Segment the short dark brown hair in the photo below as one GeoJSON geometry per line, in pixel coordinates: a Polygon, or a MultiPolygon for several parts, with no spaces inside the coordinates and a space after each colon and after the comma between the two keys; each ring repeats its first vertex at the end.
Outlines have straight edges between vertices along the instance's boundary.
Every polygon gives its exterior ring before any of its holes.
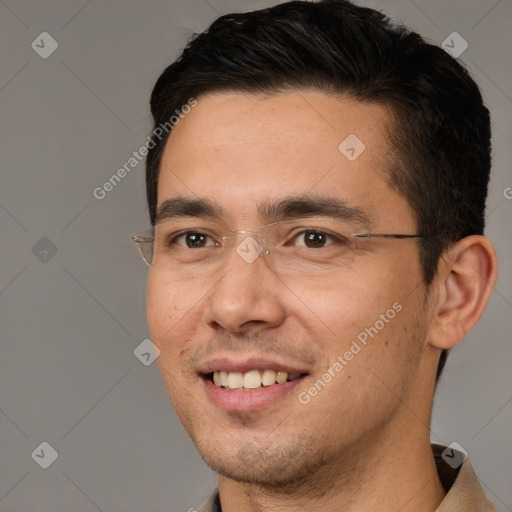
{"type": "MultiPolygon", "coordinates": [[[[490,117],[477,86],[463,66],[439,47],[429,44],[420,36],[401,25],[395,25],[383,14],[375,10],[354,5],[344,0],[325,0],[318,2],[294,1],[257,11],[224,15],[203,32],[194,36],[178,59],[161,74],[151,94],[151,109],[156,127],[167,122],[189,100],[211,92],[226,91],[265,93],[287,90],[316,89],[344,95],[363,102],[372,102],[389,106],[394,120],[389,136],[393,164],[387,172],[387,179],[410,204],[417,218],[418,232],[436,237],[421,239],[419,248],[424,281],[427,287],[435,277],[439,258],[449,244],[466,236],[483,233],[486,197],[491,165],[490,117]]],[[[158,180],[162,154],[168,136],[153,138],[155,145],[148,151],[146,177],[148,202],[151,224],[155,224],[158,180]]],[[[445,363],[447,352],[443,350],[438,368],[438,377],[445,363]]]]}

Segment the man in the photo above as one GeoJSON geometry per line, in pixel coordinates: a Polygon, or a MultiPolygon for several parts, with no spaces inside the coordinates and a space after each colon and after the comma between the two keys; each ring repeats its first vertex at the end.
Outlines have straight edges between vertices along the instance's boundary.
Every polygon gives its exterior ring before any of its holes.
{"type": "Polygon", "coordinates": [[[383,14],[339,0],[291,2],[261,11],[223,16],[194,39],[157,81],[150,100],[155,127],[147,164],[147,195],[155,240],[141,240],[149,251],[147,313],[152,339],[161,352],[158,362],[168,392],[181,421],[206,463],[218,474],[218,487],[201,511],[331,510],[336,511],[494,511],[468,462],[450,464],[449,458],[463,457],[454,450],[430,444],[429,427],[435,386],[448,352],[480,319],[497,278],[495,249],[483,234],[485,203],[490,167],[490,117],[475,83],[455,59],[403,27],[393,26],[383,14]]]}

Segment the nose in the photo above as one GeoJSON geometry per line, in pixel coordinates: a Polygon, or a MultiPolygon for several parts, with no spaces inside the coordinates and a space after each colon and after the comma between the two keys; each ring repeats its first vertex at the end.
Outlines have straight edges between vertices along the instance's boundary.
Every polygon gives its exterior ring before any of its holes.
{"type": "Polygon", "coordinates": [[[284,321],[285,315],[283,284],[267,264],[267,260],[264,249],[255,238],[249,235],[244,235],[227,255],[223,266],[211,291],[208,304],[205,310],[206,322],[212,328],[218,330],[223,329],[236,334],[260,331],[278,326],[284,321]]]}

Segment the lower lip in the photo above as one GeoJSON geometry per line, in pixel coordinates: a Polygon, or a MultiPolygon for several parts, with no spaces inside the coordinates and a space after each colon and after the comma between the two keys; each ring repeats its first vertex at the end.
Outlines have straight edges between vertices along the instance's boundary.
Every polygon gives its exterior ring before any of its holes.
{"type": "Polygon", "coordinates": [[[259,388],[252,391],[243,391],[231,390],[217,386],[209,379],[203,378],[206,394],[213,403],[220,408],[230,412],[247,412],[261,410],[273,403],[277,400],[286,396],[290,396],[294,390],[305,377],[300,377],[292,381],[259,388]]]}

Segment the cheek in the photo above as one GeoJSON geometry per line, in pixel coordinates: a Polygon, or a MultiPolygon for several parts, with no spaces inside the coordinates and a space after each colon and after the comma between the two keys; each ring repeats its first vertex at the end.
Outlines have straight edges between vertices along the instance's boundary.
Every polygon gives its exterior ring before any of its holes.
{"type": "Polygon", "coordinates": [[[146,310],[147,320],[153,341],[162,337],[162,333],[168,328],[173,311],[176,306],[172,296],[166,292],[166,288],[159,279],[155,272],[151,269],[149,273],[147,287],[147,293],[146,310]]]}
{"type": "Polygon", "coordinates": [[[385,269],[382,261],[380,268],[376,265],[363,265],[345,269],[332,278],[319,279],[314,276],[298,285],[291,283],[289,287],[294,294],[290,296],[291,304],[295,304],[292,310],[295,315],[302,318],[311,317],[324,324],[333,334],[345,340],[352,332],[347,332],[347,328],[351,327],[356,329],[373,323],[388,309],[408,291],[407,287],[390,267],[385,269]]]}
{"type": "Polygon", "coordinates": [[[391,364],[394,359],[407,356],[413,338],[418,310],[421,306],[423,290],[421,275],[417,267],[417,263],[411,259],[402,261],[398,271],[394,261],[381,260],[379,266],[367,258],[362,265],[348,269],[336,279],[323,281],[321,285],[317,283],[306,283],[303,287],[293,290],[300,299],[294,312],[296,317],[302,319],[302,327],[307,331],[316,331],[316,342],[320,349],[327,354],[331,362],[351,348],[352,341],[359,343],[365,353],[357,356],[360,361],[370,358],[391,364]]]}
{"type": "Polygon", "coordinates": [[[161,349],[163,358],[182,350],[183,346],[192,334],[197,323],[194,317],[198,309],[199,294],[184,293],[182,287],[179,287],[156,269],[151,269],[148,276],[147,293],[147,304],[146,308],[147,320],[152,340],[161,349]]]}
{"type": "Polygon", "coordinates": [[[188,361],[190,341],[196,334],[198,324],[197,313],[198,297],[189,293],[184,293],[182,289],[155,268],[150,269],[147,287],[147,320],[152,341],[160,350],[160,354],[156,361],[169,396],[179,416],[186,405],[186,395],[182,394],[184,378],[189,381],[193,377],[189,371],[188,361]]]}

